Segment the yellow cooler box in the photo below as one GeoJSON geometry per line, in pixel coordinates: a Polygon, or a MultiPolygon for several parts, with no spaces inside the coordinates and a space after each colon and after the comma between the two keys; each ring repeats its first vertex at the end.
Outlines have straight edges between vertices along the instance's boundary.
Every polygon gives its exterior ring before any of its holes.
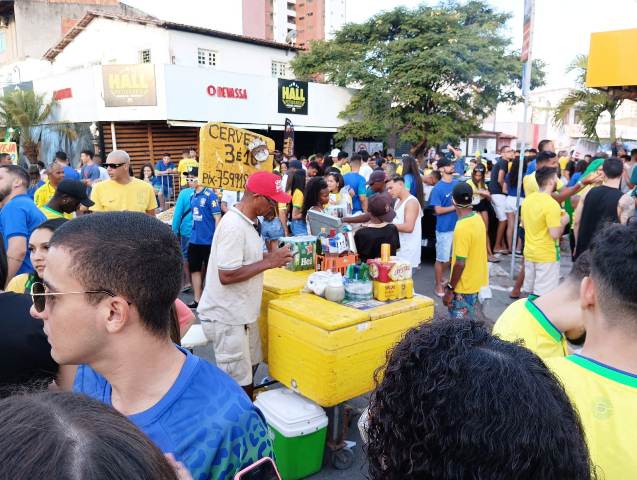
{"type": "Polygon", "coordinates": [[[408,329],[433,318],[434,302],[429,297],[419,296],[390,303],[366,310],[361,310],[334,303],[312,294],[298,294],[270,302],[268,324],[269,345],[268,350],[270,375],[285,385],[324,407],[330,407],[368,392],[374,388],[374,371],[385,363],[387,351],[394,346],[408,329]]]}
{"type": "Polygon", "coordinates": [[[314,272],[313,270],[297,271],[291,271],[285,268],[277,268],[268,270],[264,272],[264,286],[259,318],[258,319],[264,359],[267,362],[268,344],[268,305],[272,300],[292,295],[299,294],[305,285],[310,274],[314,272]]]}

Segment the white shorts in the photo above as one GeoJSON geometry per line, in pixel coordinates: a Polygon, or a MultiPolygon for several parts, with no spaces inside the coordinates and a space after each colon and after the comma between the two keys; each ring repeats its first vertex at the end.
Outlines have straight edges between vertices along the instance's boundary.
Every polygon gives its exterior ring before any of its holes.
{"type": "Polygon", "coordinates": [[[207,338],[213,343],[216,363],[218,367],[232,377],[241,387],[253,384],[252,367],[263,360],[258,322],[242,325],[231,325],[218,321],[212,321],[201,319],[202,328],[207,338]]]}
{"type": "Polygon", "coordinates": [[[538,263],[525,260],[525,275],[523,287],[523,291],[540,296],[545,294],[553,290],[558,287],[560,275],[560,263],[556,262],[538,263]]]}
{"type": "MultiPolygon", "coordinates": [[[[516,197],[514,196],[508,196],[506,197],[505,208],[505,212],[508,213],[515,213],[516,209],[516,197]]],[[[524,200],[523,196],[520,199],[520,204],[519,206],[521,207],[524,200]]]]}
{"type": "Polygon", "coordinates": [[[493,194],[491,197],[493,207],[498,221],[502,222],[507,220],[506,213],[506,200],[507,196],[503,194],[493,194]]]}
{"type": "Polygon", "coordinates": [[[448,263],[451,258],[453,238],[454,231],[446,232],[442,232],[436,231],[436,261],[443,263],[448,263]]]}

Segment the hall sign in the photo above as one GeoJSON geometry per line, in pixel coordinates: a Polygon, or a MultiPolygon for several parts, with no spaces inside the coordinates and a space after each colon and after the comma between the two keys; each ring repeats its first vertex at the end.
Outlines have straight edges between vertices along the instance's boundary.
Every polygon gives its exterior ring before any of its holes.
{"type": "Polygon", "coordinates": [[[106,107],[145,106],[157,106],[155,74],[154,65],[150,64],[137,64],[135,65],[102,65],[104,100],[106,107]]]}
{"type": "Polygon", "coordinates": [[[220,189],[236,191],[244,191],[246,181],[250,174],[262,170],[271,172],[273,167],[273,154],[276,145],[272,139],[247,130],[223,123],[211,122],[201,127],[200,132],[199,182],[205,186],[220,189]]]}
{"type": "Polygon", "coordinates": [[[237,88],[221,86],[209,85],[207,88],[207,93],[209,96],[213,96],[225,98],[244,99],[248,99],[247,89],[241,88],[237,88]]]}
{"type": "Polygon", "coordinates": [[[308,115],[308,83],[294,80],[278,79],[278,113],[308,115]]]}

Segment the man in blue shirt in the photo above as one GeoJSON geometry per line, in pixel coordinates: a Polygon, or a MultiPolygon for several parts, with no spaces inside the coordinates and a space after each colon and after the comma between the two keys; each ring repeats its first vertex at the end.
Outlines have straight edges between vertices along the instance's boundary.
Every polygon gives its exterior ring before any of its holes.
{"type": "MultiPolygon", "coordinates": [[[[13,165],[1,165],[0,170],[0,229],[8,261],[8,270],[7,281],[11,280],[16,274],[29,273],[33,271],[27,251],[28,240],[34,229],[47,219],[45,215],[38,209],[33,201],[27,194],[29,183],[28,173],[20,167],[13,165]]],[[[0,285],[1,290],[5,285],[0,285]]]]}
{"type": "Polygon", "coordinates": [[[353,193],[352,200],[352,213],[362,212],[367,210],[367,198],[366,179],[359,173],[362,163],[362,158],[360,154],[354,154],[350,161],[351,172],[345,174],[343,178],[345,183],[353,193]]]}
{"type": "MultiPolygon", "coordinates": [[[[547,139],[543,139],[538,144],[538,149],[537,153],[545,151],[549,151],[555,153],[554,145],[552,141],[547,139]]],[[[525,175],[529,175],[535,172],[537,168],[536,163],[535,157],[528,163],[525,175]]],[[[534,153],[531,149],[526,151],[529,152],[534,153]]]]}
{"type": "Polygon", "coordinates": [[[236,382],[215,366],[175,345],[170,338],[171,309],[181,288],[181,256],[178,243],[171,230],[157,219],[140,212],[109,212],[82,216],[61,226],[51,238],[43,284],[34,284],[42,293],[36,296],[33,310],[42,319],[53,359],[60,365],[79,364],[73,390],[109,404],[130,419],[165,453],[170,453],[187,467],[194,479],[231,479],[240,469],[272,453],[267,427],[260,413],[236,382]]]}
{"type": "Polygon", "coordinates": [[[61,164],[64,168],[64,178],[72,180],[81,180],[80,175],[75,169],[70,166],[70,162],[68,158],[66,153],[62,151],[58,151],[55,155],[55,161],[61,164]]]}
{"type": "Polygon", "coordinates": [[[188,260],[193,290],[194,301],[188,307],[196,308],[201,297],[203,285],[203,277],[210,254],[212,241],[216,226],[221,218],[220,200],[211,188],[204,187],[198,183],[198,169],[196,166],[186,173],[187,180],[194,190],[190,203],[192,214],[192,229],[190,235],[188,247],[188,260]]]}
{"type": "Polygon", "coordinates": [[[456,210],[453,204],[452,197],[453,188],[459,181],[453,178],[454,166],[450,159],[446,158],[442,158],[436,163],[441,174],[441,179],[434,187],[431,192],[430,199],[430,203],[434,208],[436,216],[436,260],[434,268],[435,276],[435,292],[439,297],[444,297],[444,288],[442,281],[444,270],[448,268],[451,257],[453,234],[457,218],[456,210]]]}
{"type": "Polygon", "coordinates": [[[90,150],[83,150],[80,155],[82,165],[80,172],[81,181],[86,185],[87,195],[90,197],[91,190],[94,183],[98,182],[100,178],[100,173],[99,166],[95,164],[93,159],[94,153],[90,150]]]}
{"type": "Polygon", "coordinates": [[[194,180],[193,176],[187,177],[187,172],[183,172],[187,179],[188,187],[181,190],[178,196],[173,214],[172,229],[176,236],[179,238],[181,250],[184,261],[184,280],[183,282],[184,288],[189,288],[191,284],[188,261],[188,248],[192,227],[193,220],[192,216],[191,199],[194,193],[194,189],[190,186],[194,180]]]}
{"type": "Polygon", "coordinates": [[[165,153],[160,161],[155,164],[155,174],[160,184],[160,190],[158,195],[160,203],[160,207],[162,211],[166,209],[166,201],[172,196],[173,188],[173,175],[177,173],[177,169],[175,165],[172,161],[169,154],[165,153]]]}

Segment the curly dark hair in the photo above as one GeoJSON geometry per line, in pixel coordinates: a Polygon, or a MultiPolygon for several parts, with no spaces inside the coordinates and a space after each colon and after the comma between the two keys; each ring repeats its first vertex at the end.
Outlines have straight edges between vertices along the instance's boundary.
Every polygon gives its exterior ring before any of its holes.
{"type": "Polygon", "coordinates": [[[377,386],[370,401],[367,451],[370,478],[374,480],[447,479],[590,479],[593,473],[581,423],[562,386],[536,355],[519,345],[501,340],[489,334],[479,322],[438,319],[410,330],[399,344],[389,353],[386,368],[376,373],[377,386]]]}

